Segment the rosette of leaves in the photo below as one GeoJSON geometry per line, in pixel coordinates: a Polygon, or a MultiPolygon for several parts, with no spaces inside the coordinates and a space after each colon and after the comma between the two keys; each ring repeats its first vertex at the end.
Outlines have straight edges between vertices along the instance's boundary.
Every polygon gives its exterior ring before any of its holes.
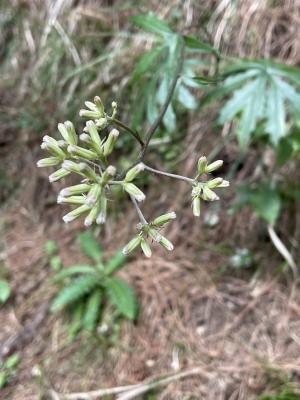
{"type": "Polygon", "coordinates": [[[106,262],[103,262],[102,254],[102,250],[93,236],[87,232],[79,235],[79,241],[81,249],[85,255],[91,259],[92,264],[86,264],[74,265],[64,269],[54,276],[54,282],[60,285],[60,289],[54,299],[51,307],[52,311],[66,310],[69,314],[71,319],[69,331],[72,340],[81,331],[95,332],[97,328],[101,323],[105,310],[109,308],[114,310],[112,316],[112,323],[121,317],[131,320],[136,320],[138,307],[135,294],[125,281],[113,275],[117,270],[125,264],[126,258],[121,252],[117,252],[113,257],[106,262]]]}

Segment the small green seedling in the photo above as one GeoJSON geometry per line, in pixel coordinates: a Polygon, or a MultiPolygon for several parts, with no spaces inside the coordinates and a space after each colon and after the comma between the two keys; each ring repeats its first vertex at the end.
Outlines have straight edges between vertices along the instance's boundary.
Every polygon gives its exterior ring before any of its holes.
{"type": "Polygon", "coordinates": [[[108,307],[113,308],[115,317],[123,317],[132,321],[136,319],[138,310],[136,297],[132,289],[121,279],[112,275],[125,263],[126,258],[122,252],[117,252],[111,259],[104,263],[102,257],[102,251],[93,235],[87,232],[79,235],[80,246],[83,253],[94,262],[91,264],[86,264],[74,265],[64,269],[54,276],[54,282],[61,285],[60,289],[52,304],[51,311],[58,311],[64,309],[68,311],[71,317],[70,334],[71,339],[74,339],[80,331],[87,331],[95,334],[97,326],[101,323],[101,318],[108,307]]]}
{"type": "Polygon", "coordinates": [[[15,378],[17,371],[17,367],[20,361],[20,359],[19,355],[15,354],[13,354],[4,361],[0,361],[0,389],[4,387],[5,385],[9,383],[15,378]]]}
{"type": "Polygon", "coordinates": [[[53,271],[57,271],[61,269],[62,263],[61,257],[57,254],[58,252],[58,248],[56,244],[53,240],[48,240],[44,245],[44,250],[47,256],[48,261],[50,266],[53,271]]]}
{"type": "Polygon", "coordinates": [[[4,304],[8,299],[10,295],[10,286],[7,280],[1,279],[0,282],[0,303],[4,304]]]}

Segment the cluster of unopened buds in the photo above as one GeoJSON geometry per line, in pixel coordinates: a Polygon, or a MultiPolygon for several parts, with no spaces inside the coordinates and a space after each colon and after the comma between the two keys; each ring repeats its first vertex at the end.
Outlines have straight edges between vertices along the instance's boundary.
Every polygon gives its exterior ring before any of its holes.
{"type": "Polygon", "coordinates": [[[41,148],[50,152],[50,157],[38,160],[37,167],[46,167],[59,166],[57,170],[49,176],[49,182],[55,182],[73,173],[81,177],[80,183],[62,189],[58,195],[57,203],[74,205],[78,206],[62,218],[67,223],[85,214],[84,225],[89,226],[95,223],[102,224],[106,222],[108,199],[113,185],[120,185],[130,197],[134,204],[139,216],[140,222],[137,226],[138,233],[123,249],[124,255],[129,253],[140,246],[145,256],[151,257],[150,240],[158,243],[168,250],[173,250],[173,244],[160,233],[161,227],[177,217],[173,211],[159,216],[148,224],[137,203],[145,200],[146,196],[133,181],[143,170],[160,175],[183,180],[192,185],[192,201],[193,215],[200,217],[200,199],[207,201],[214,201],[220,199],[212,189],[229,186],[229,182],[221,178],[217,178],[204,182],[199,180],[202,175],[211,173],[217,169],[224,163],[220,160],[209,164],[204,156],[199,158],[198,165],[198,172],[194,179],[157,170],[146,165],[142,162],[135,164],[125,174],[118,174],[123,178],[117,179],[117,170],[115,166],[109,164],[108,158],[112,153],[120,132],[114,128],[108,132],[108,127],[112,125],[126,126],[116,119],[117,103],[112,101],[112,113],[109,117],[105,110],[101,100],[97,95],[94,101],[85,103],[87,109],[80,111],[80,115],[89,119],[86,123],[82,133],[78,136],[73,125],[70,121],[58,124],[58,130],[63,138],[58,140],[47,135],[43,137],[41,148]]]}

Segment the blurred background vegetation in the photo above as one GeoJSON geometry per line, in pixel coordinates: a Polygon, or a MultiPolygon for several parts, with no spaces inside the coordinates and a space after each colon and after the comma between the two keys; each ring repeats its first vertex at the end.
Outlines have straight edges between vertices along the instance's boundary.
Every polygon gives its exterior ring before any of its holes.
{"type": "MultiPolygon", "coordinates": [[[[58,392],[81,391],[102,387],[133,383],[199,364],[204,374],[158,391],[144,398],[173,399],[296,399],[299,379],[299,311],[298,272],[300,225],[299,197],[300,107],[300,8],[297,0],[186,0],[147,1],[1,0],[0,5],[0,192],[1,210],[0,275],[1,327],[0,340],[20,355],[18,362],[0,364],[0,381],[5,399],[46,398],[54,387],[58,392]],[[35,164],[40,157],[40,141],[45,133],[55,134],[58,122],[70,120],[77,126],[83,125],[77,113],[86,101],[99,94],[105,103],[118,102],[120,119],[142,132],[154,121],[165,98],[179,59],[177,32],[185,37],[186,53],[183,70],[172,102],[150,146],[149,159],[154,167],[190,175],[200,155],[226,160],[221,173],[233,183],[220,203],[206,206],[200,223],[192,219],[189,196],[184,185],[146,179],[142,182],[150,200],[146,213],[152,215],[164,210],[181,210],[182,215],[176,227],[168,233],[176,245],[176,252],[167,256],[159,251],[149,262],[137,254],[119,274],[135,288],[141,305],[137,325],[121,324],[109,308],[98,331],[71,338],[67,320],[43,310],[56,292],[53,275],[64,266],[88,262],[78,248],[77,234],[82,230],[79,222],[68,228],[61,223],[62,211],[56,206],[56,194],[61,184],[49,185],[46,171],[37,170],[35,164]],[[29,327],[35,334],[24,341],[18,333],[29,327]]],[[[109,260],[130,236],[130,227],[136,218],[126,202],[121,206],[113,206],[112,220],[105,229],[92,232],[101,245],[105,260],[109,260]]],[[[122,166],[126,168],[139,151],[129,135],[123,134],[118,143],[122,166]]]]}

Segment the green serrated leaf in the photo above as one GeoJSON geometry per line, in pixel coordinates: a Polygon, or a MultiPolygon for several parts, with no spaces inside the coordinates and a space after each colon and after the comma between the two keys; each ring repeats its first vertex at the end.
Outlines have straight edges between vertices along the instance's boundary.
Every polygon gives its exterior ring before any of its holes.
{"type": "Polygon", "coordinates": [[[276,84],[275,81],[271,81],[269,89],[266,95],[266,122],[265,131],[269,134],[271,143],[276,147],[279,141],[285,134],[285,117],[284,98],[281,91],[276,84]]]}
{"type": "Polygon", "coordinates": [[[105,273],[106,275],[110,275],[123,265],[126,261],[127,258],[126,257],[123,253],[122,251],[118,251],[106,264],[105,269],[105,273]]]}
{"type": "Polygon", "coordinates": [[[53,281],[56,282],[62,281],[64,279],[75,275],[84,274],[95,274],[95,270],[92,266],[86,265],[74,265],[76,266],[72,266],[63,270],[59,273],[54,276],[53,281]]]}
{"type": "Polygon", "coordinates": [[[51,306],[51,311],[57,311],[62,309],[67,306],[68,306],[77,301],[82,297],[87,294],[92,290],[98,285],[99,285],[99,281],[92,275],[86,275],[88,276],[83,276],[75,279],[67,286],[62,289],[58,294],[54,300],[51,306]]]}
{"type": "Polygon", "coordinates": [[[187,88],[182,85],[180,85],[178,90],[178,94],[177,96],[178,100],[182,105],[184,107],[187,109],[192,110],[196,108],[197,106],[197,102],[195,98],[192,94],[187,88]]]}
{"type": "Polygon", "coordinates": [[[176,115],[173,108],[172,104],[171,103],[168,107],[166,112],[163,118],[163,121],[164,125],[169,132],[173,132],[175,130],[176,126],[176,115]]]}
{"type": "Polygon", "coordinates": [[[88,232],[84,232],[79,235],[79,239],[80,247],[84,254],[95,261],[96,262],[100,262],[102,258],[102,251],[100,246],[93,235],[92,234],[88,232]]]}
{"type": "Polygon", "coordinates": [[[148,72],[151,67],[157,59],[163,49],[163,47],[157,47],[143,55],[135,66],[134,70],[133,71],[133,79],[138,79],[147,72],[148,72]]]}
{"type": "Polygon", "coordinates": [[[235,116],[243,110],[247,104],[249,100],[249,96],[253,94],[258,86],[260,80],[256,79],[253,81],[251,81],[239,89],[235,91],[233,97],[229,100],[225,104],[220,113],[219,122],[223,124],[228,121],[232,120],[234,116],[235,116]]]}
{"type": "Polygon", "coordinates": [[[191,49],[196,50],[207,53],[212,53],[218,57],[220,57],[220,55],[219,51],[212,46],[207,43],[203,42],[196,38],[189,36],[184,36],[184,40],[186,47],[191,49]]]}
{"type": "Polygon", "coordinates": [[[80,330],[81,330],[82,326],[84,311],[84,303],[83,301],[79,301],[75,306],[72,311],[71,324],[70,322],[69,331],[69,337],[72,342],[76,337],[80,330]]]}
{"type": "Polygon", "coordinates": [[[86,302],[84,315],[83,324],[84,329],[90,332],[94,331],[99,317],[102,298],[102,294],[101,290],[97,289],[89,296],[89,297],[86,302]]]}
{"type": "Polygon", "coordinates": [[[130,21],[140,28],[146,31],[161,35],[163,35],[173,33],[172,31],[166,23],[155,16],[153,15],[145,15],[140,14],[142,15],[137,15],[130,17],[130,21]]]}
{"type": "Polygon", "coordinates": [[[240,123],[237,130],[237,136],[239,141],[240,147],[244,152],[250,140],[250,134],[254,131],[258,121],[263,116],[265,104],[265,89],[266,81],[263,77],[262,79],[256,79],[254,88],[255,92],[255,96],[250,96],[246,101],[243,111],[240,123]]]}
{"type": "Polygon", "coordinates": [[[124,316],[131,320],[135,319],[137,315],[137,300],[135,295],[132,289],[122,280],[118,278],[112,277],[114,278],[108,278],[106,282],[106,286],[108,295],[110,300],[116,307],[119,312],[124,316]]]}
{"type": "Polygon", "coordinates": [[[211,84],[215,84],[222,81],[222,79],[221,77],[217,77],[201,76],[196,76],[192,78],[198,85],[202,86],[206,86],[211,84]]]}
{"type": "Polygon", "coordinates": [[[5,303],[8,299],[10,295],[10,288],[9,283],[5,280],[0,280],[0,301],[1,303],[5,303]]]}

